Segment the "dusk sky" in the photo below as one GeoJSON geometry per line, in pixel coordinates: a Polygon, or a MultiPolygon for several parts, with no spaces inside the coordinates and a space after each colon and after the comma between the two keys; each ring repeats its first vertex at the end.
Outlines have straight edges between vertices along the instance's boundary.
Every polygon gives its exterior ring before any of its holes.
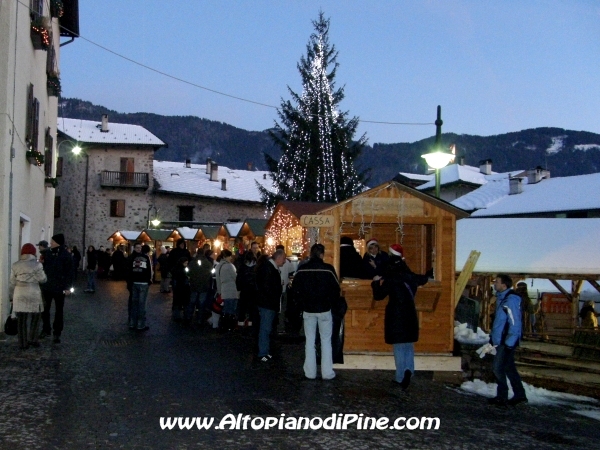
{"type": "MultiPolygon", "coordinates": [[[[79,1],[81,38],[61,49],[62,96],[81,98],[120,112],[149,112],[167,115],[192,115],[229,124],[248,130],[263,130],[273,126],[276,109],[229,98],[177,81],[125,60],[89,42],[94,43],[157,70],[210,89],[275,107],[289,97],[287,85],[300,94],[302,89],[296,65],[304,53],[320,8],[331,21],[330,40],[339,52],[336,86],[345,86],[346,97],[340,107],[365,121],[404,122],[434,122],[438,103],[442,108],[445,132],[486,136],[545,126],[600,133],[600,2],[596,0],[511,0],[496,1],[464,0],[275,1],[183,0],[157,1],[105,0],[101,2],[79,1]]],[[[361,123],[359,132],[366,132],[370,144],[416,141],[436,134],[434,125],[416,126],[361,123]]]]}

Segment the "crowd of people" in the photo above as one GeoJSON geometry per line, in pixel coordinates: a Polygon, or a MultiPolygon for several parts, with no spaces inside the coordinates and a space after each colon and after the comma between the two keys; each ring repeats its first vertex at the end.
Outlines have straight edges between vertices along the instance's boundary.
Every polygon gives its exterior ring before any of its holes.
{"type": "MultiPolygon", "coordinates": [[[[317,243],[312,246],[309,254],[293,269],[282,245],[271,255],[264,254],[254,241],[246,251],[240,248],[234,253],[225,247],[217,254],[208,242],[191,252],[184,239],[179,239],[172,249],[162,245],[153,255],[149,246],[135,243],[129,256],[121,245],[113,250],[88,246],[85,259],[88,293],[96,293],[96,277],[110,277],[116,280],[126,280],[128,293],[128,328],[140,332],[147,331],[146,306],[150,284],[160,282],[160,293],[172,295],[172,320],[187,326],[200,326],[226,333],[241,330],[254,338],[254,352],[258,364],[272,364],[271,339],[275,332],[303,327],[306,338],[304,372],[306,379],[317,378],[317,347],[320,353],[321,378],[327,381],[336,377],[333,367],[336,357],[338,333],[347,307],[341,295],[339,279],[334,267],[324,262],[325,247],[317,243]]],[[[376,239],[367,240],[367,252],[361,258],[350,237],[342,237],[340,244],[340,277],[370,279],[374,300],[388,299],[384,322],[385,342],[392,345],[396,368],[394,382],[406,391],[414,373],[414,344],[419,338],[419,324],[415,301],[418,286],[426,284],[433,275],[433,268],[422,275],[412,272],[405,259],[404,248],[399,244],[390,245],[388,253],[381,250],[376,239]]],[[[50,244],[43,240],[38,243],[39,259],[34,244],[23,244],[20,259],[12,265],[10,284],[12,312],[17,317],[19,346],[23,349],[40,346],[39,340],[52,335],[54,343],[60,343],[64,324],[63,313],[65,298],[73,293],[73,284],[82,259],[76,247],[67,248],[63,234],[53,235],[50,244]],[[50,314],[53,303],[55,311],[53,322],[50,314]],[[42,331],[37,334],[41,317],[42,331]]],[[[494,370],[498,383],[497,396],[489,403],[500,406],[528,402],[513,360],[524,326],[535,326],[533,306],[525,301],[526,287],[520,282],[513,291],[510,276],[499,274],[494,283],[497,300],[490,342],[485,350],[495,355],[494,370]],[[508,399],[507,376],[512,386],[515,397],[508,399]]],[[[584,326],[598,327],[593,301],[581,310],[584,326]]]]}

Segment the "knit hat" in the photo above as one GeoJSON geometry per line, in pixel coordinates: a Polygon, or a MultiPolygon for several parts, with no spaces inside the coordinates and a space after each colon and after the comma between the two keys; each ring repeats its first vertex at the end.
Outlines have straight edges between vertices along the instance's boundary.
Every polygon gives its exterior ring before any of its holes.
{"type": "Polygon", "coordinates": [[[37,245],[40,246],[45,247],[43,248],[48,248],[49,246],[48,242],[46,240],[43,240],[39,241],[37,245]]]}
{"type": "Polygon", "coordinates": [[[63,234],[62,233],[54,235],[51,239],[60,246],[64,245],[65,241],[65,238],[63,234]]]}
{"type": "Polygon", "coordinates": [[[36,249],[34,245],[30,243],[28,243],[23,245],[21,251],[21,255],[29,254],[35,256],[36,254],[36,249]]]}
{"type": "Polygon", "coordinates": [[[404,253],[403,247],[399,244],[392,244],[389,249],[391,254],[396,256],[403,257],[403,253],[404,253]]]}
{"type": "Polygon", "coordinates": [[[366,242],[366,246],[368,249],[371,245],[375,245],[379,246],[378,240],[374,238],[372,238],[366,242]]]}

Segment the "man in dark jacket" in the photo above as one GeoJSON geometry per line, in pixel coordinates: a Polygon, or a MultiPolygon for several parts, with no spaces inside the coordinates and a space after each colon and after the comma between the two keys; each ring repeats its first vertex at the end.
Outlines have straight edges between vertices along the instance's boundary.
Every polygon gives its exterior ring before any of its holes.
{"type": "Polygon", "coordinates": [[[325,250],[323,244],[314,244],[311,248],[310,260],[299,268],[295,275],[292,285],[294,295],[299,301],[302,306],[303,312],[304,328],[306,337],[304,371],[306,378],[315,379],[317,374],[315,343],[317,326],[319,331],[321,342],[321,375],[324,380],[336,378],[333,370],[332,347],[331,339],[333,322],[331,313],[332,301],[339,298],[340,292],[339,282],[333,266],[324,262],[323,259],[325,250]]]}
{"type": "Polygon", "coordinates": [[[185,239],[181,238],[177,242],[175,247],[169,252],[168,257],[168,266],[170,270],[173,270],[176,266],[181,257],[185,257],[189,260],[191,260],[191,256],[190,252],[187,248],[185,239]]]}
{"type": "Polygon", "coordinates": [[[359,254],[354,247],[353,241],[351,237],[345,236],[340,239],[340,278],[368,278],[363,261],[359,254]]]}
{"type": "Polygon", "coordinates": [[[43,252],[43,265],[44,271],[47,277],[47,282],[42,285],[42,294],[44,302],[44,310],[42,314],[43,324],[43,328],[40,338],[44,338],[53,332],[54,338],[54,343],[60,343],[60,337],[64,327],[63,314],[65,296],[72,294],[72,288],[74,267],[72,257],[64,245],[65,239],[63,234],[57,234],[51,237],[51,250],[43,252]],[[56,308],[53,325],[50,324],[50,312],[53,299],[55,302],[56,308]]]}
{"type": "Polygon", "coordinates": [[[187,322],[192,320],[196,307],[198,311],[197,322],[201,324],[207,299],[207,295],[210,285],[213,265],[206,257],[200,249],[191,261],[188,266],[189,271],[190,287],[191,292],[190,301],[184,313],[184,318],[187,322]]]}
{"type": "Polygon", "coordinates": [[[139,331],[146,331],[150,328],[146,324],[146,303],[149,286],[152,282],[152,265],[149,257],[150,247],[146,245],[141,246],[136,243],[133,254],[128,258],[128,284],[131,284],[132,290],[132,304],[129,319],[129,328],[139,331]],[[139,248],[142,253],[137,253],[139,248]]]}
{"type": "Polygon", "coordinates": [[[257,302],[260,319],[258,342],[258,360],[262,363],[267,363],[271,361],[272,357],[270,354],[270,337],[274,319],[280,308],[280,301],[282,293],[282,283],[279,268],[284,264],[286,259],[285,252],[281,250],[277,250],[270,259],[261,264],[257,269],[257,283],[258,291],[257,302]]]}
{"type": "Polygon", "coordinates": [[[428,271],[424,276],[413,273],[404,261],[404,251],[401,245],[393,243],[390,247],[389,259],[386,265],[383,277],[375,276],[372,285],[374,300],[382,300],[389,295],[389,299],[385,312],[385,343],[393,345],[396,370],[394,382],[406,390],[409,386],[411,377],[414,372],[414,347],[413,343],[418,341],[419,335],[419,329],[418,318],[414,299],[418,286],[426,284],[429,277],[433,275],[433,270],[428,271]]]}

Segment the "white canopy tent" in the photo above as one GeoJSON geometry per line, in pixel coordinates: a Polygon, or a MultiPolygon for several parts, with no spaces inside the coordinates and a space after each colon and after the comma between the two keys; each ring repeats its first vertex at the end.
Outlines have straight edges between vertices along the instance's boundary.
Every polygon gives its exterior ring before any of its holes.
{"type": "Polygon", "coordinates": [[[513,218],[489,218],[487,219],[464,219],[457,222],[457,239],[456,266],[459,271],[464,265],[472,249],[482,252],[473,271],[477,274],[489,274],[506,273],[537,278],[600,280],[600,219],[513,218]]]}

